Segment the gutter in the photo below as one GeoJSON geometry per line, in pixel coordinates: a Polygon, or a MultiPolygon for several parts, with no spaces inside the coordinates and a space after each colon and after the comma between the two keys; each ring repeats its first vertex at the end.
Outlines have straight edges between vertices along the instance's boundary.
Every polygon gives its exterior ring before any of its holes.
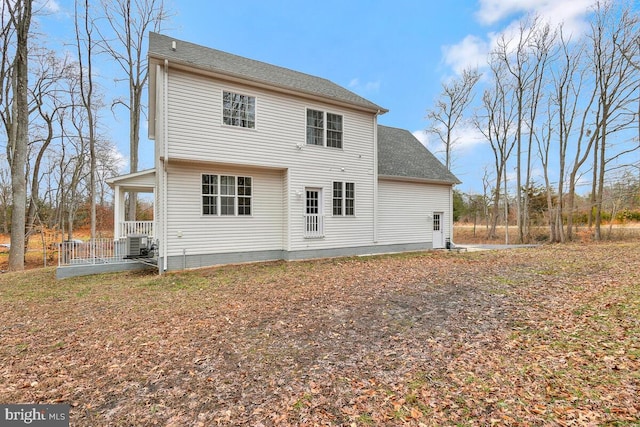
{"type": "Polygon", "coordinates": [[[453,186],[462,182],[458,181],[452,181],[433,179],[415,177],[395,175],[378,175],[378,178],[388,180],[394,181],[415,182],[420,183],[442,185],[453,186]]]}
{"type": "Polygon", "coordinates": [[[164,158],[163,161],[163,183],[162,187],[163,209],[163,242],[162,246],[163,250],[163,256],[162,269],[160,273],[167,270],[168,258],[168,223],[167,219],[168,213],[168,191],[167,186],[169,152],[168,147],[168,86],[169,64],[168,58],[164,60],[163,81],[163,139],[164,158]]]}

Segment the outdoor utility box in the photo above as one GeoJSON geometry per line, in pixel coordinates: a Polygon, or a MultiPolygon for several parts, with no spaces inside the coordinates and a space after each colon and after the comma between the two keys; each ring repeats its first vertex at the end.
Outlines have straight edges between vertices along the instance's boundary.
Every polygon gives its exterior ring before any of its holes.
{"type": "Polygon", "coordinates": [[[127,258],[132,258],[149,257],[149,236],[142,234],[131,234],[127,236],[126,243],[126,254],[127,258]]]}

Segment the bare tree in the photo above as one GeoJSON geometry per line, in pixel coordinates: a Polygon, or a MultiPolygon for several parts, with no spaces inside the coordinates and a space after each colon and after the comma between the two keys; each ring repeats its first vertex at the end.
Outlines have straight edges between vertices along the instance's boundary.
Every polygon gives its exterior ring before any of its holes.
{"type": "Polygon", "coordinates": [[[638,53],[637,39],[639,30],[637,17],[627,5],[617,8],[614,1],[596,4],[595,17],[591,25],[591,32],[589,36],[592,46],[591,56],[598,94],[598,103],[600,114],[596,131],[598,137],[594,160],[594,180],[597,184],[594,192],[595,198],[594,240],[601,240],[602,208],[605,180],[608,163],[620,158],[637,148],[625,149],[612,155],[608,153],[611,143],[608,139],[623,130],[628,129],[638,119],[634,107],[638,101],[637,90],[640,83],[638,71],[628,59],[635,57],[638,53]]]}
{"type": "MultiPolygon", "coordinates": [[[[555,202],[554,197],[554,190],[552,187],[550,179],[550,157],[552,141],[552,136],[555,131],[554,125],[555,119],[555,112],[550,106],[547,110],[547,120],[543,128],[535,133],[538,150],[538,154],[542,163],[548,215],[548,219],[550,235],[549,240],[552,242],[556,242],[562,239],[563,232],[558,229],[560,220],[558,220],[561,202],[555,202]]],[[[565,158],[559,158],[560,168],[559,174],[562,175],[564,166],[565,158]]],[[[559,187],[561,187],[562,178],[559,178],[559,187]]],[[[562,199],[560,192],[558,199],[562,199]]]]}
{"type": "Polygon", "coordinates": [[[547,122],[543,129],[536,137],[547,189],[547,199],[549,215],[550,241],[562,242],[572,239],[573,225],[573,213],[577,182],[581,169],[591,152],[595,138],[588,125],[594,120],[591,116],[596,94],[591,73],[584,59],[584,43],[573,43],[565,36],[562,26],[558,32],[558,58],[551,72],[551,84],[549,89],[547,122]],[[549,173],[550,163],[550,155],[558,160],[557,175],[558,183],[555,189],[551,188],[549,173]],[[566,215],[567,229],[565,234],[563,222],[566,215]],[[557,151],[555,155],[551,154],[555,143],[557,151]],[[569,186],[565,201],[565,183],[569,186]],[[573,152],[573,161],[567,157],[573,152]]]}
{"type": "Polygon", "coordinates": [[[26,242],[28,243],[29,237],[34,231],[40,197],[41,170],[45,156],[51,144],[59,135],[56,117],[67,106],[68,98],[61,85],[68,71],[69,66],[66,58],[59,59],[53,51],[41,51],[40,54],[34,56],[35,72],[33,73],[35,80],[32,86],[33,109],[37,118],[32,125],[34,137],[29,146],[31,165],[30,190],[27,213],[27,223],[26,242]]]}
{"type": "Polygon", "coordinates": [[[11,174],[12,189],[11,244],[9,255],[8,268],[12,271],[24,271],[25,251],[26,194],[26,173],[29,132],[28,73],[29,34],[32,16],[32,0],[4,0],[2,14],[3,20],[7,16],[8,22],[3,22],[3,55],[2,76],[4,86],[9,84],[5,79],[10,78],[10,88],[3,90],[3,119],[7,131],[8,141],[7,148],[11,174]],[[10,48],[15,35],[15,56],[11,59],[10,48]]]}
{"type": "Polygon", "coordinates": [[[554,40],[554,35],[548,24],[544,24],[539,18],[534,17],[521,22],[516,37],[512,39],[505,35],[499,38],[497,45],[492,54],[493,60],[503,62],[507,73],[504,77],[512,79],[512,90],[510,94],[514,99],[516,114],[515,126],[516,152],[516,202],[518,235],[521,242],[528,240],[528,197],[529,191],[522,191],[530,185],[531,179],[532,149],[539,102],[542,95],[545,73],[549,61],[549,57],[554,40]]]}
{"type": "MultiPolygon", "coordinates": [[[[68,241],[73,238],[74,227],[76,215],[80,208],[82,203],[88,195],[85,189],[91,186],[84,184],[90,173],[87,166],[87,159],[89,155],[88,138],[82,137],[87,124],[86,110],[80,102],[72,102],[69,119],[70,123],[68,126],[73,129],[69,134],[65,129],[65,141],[62,145],[62,150],[59,162],[59,186],[61,190],[60,199],[61,208],[60,217],[63,233],[65,229],[68,241]]],[[[72,95],[79,96],[76,91],[72,91],[72,95]]]]}
{"type": "MultiPolygon", "coordinates": [[[[89,12],[89,0],[84,0],[84,4],[81,11],[78,8],[78,1],[76,1],[75,18],[75,26],[77,54],[79,69],[78,75],[79,79],[79,92],[86,116],[88,132],[89,159],[90,163],[89,182],[90,216],[91,228],[90,234],[92,239],[96,237],[96,138],[96,120],[94,96],[94,85],[93,64],[94,48],[95,42],[93,38],[94,27],[89,12]]],[[[86,137],[80,127],[78,136],[82,139],[86,137]]]]}
{"type": "Polygon", "coordinates": [[[447,169],[451,169],[451,154],[455,141],[453,138],[453,133],[463,116],[465,110],[473,99],[473,90],[480,77],[479,72],[475,69],[464,69],[462,75],[442,84],[442,91],[434,107],[427,112],[427,117],[430,121],[430,125],[427,131],[438,136],[444,146],[445,154],[445,165],[447,169]]]}
{"type": "Polygon", "coordinates": [[[531,67],[529,95],[527,99],[527,124],[528,130],[526,143],[527,147],[527,157],[525,180],[526,188],[523,194],[521,214],[522,218],[520,222],[521,226],[520,236],[527,242],[531,240],[530,229],[530,196],[533,192],[532,171],[532,151],[538,130],[536,129],[541,102],[545,93],[550,62],[555,61],[555,51],[553,47],[556,41],[556,33],[552,31],[548,24],[539,24],[535,30],[530,43],[529,63],[531,67]]]}
{"type": "MultiPolygon", "coordinates": [[[[493,239],[497,237],[496,233],[497,223],[499,217],[501,186],[504,181],[505,188],[505,211],[507,200],[507,164],[515,144],[515,140],[513,136],[513,129],[515,121],[515,114],[512,98],[508,96],[508,92],[511,88],[507,86],[509,80],[505,78],[505,69],[503,64],[497,60],[490,64],[492,73],[493,87],[485,91],[482,100],[482,107],[476,114],[474,121],[476,127],[490,143],[494,156],[495,184],[493,193],[491,226],[487,237],[493,239]]],[[[505,222],[509,219],[505,216],[505,222]]]]}
{"type": "MultiPolygon", "coordinates": [[[[140,129],[140,123],[143,106],[142,101],[142,95],[148,76],[148,66],[144,50],[144,42],[149,31],[159,32],[163,23],[169,16],[163,0],[101,0],[102,7],[111,30],[111,34],[101,33],[101,43],[106,52],[116,60],[126,77],[129,89],[129,99],[116,101],[129,110],[130,135],[130,173],[138,172],[138,164],[140,129]]],[[[130,194],[128,209],[130,219],[135,220],[136,210],[136,194],[130,194]]]]}
{"type": "Polygon", "coordinates": [[[101,213],[98,217],[98,233],[100,233],[107,224],[110,224],[110,231],[113,231],[113,212],[108,209],[107,196],[113,194],[106,182],[107,178],[117,176],[120,170],[120,157],[115,146],[109,140],[102,140],[98,146],[97,159],[97,168],[98,186],[97,190],[98,204],[101,213]],[[111,213],[107,219],[103,214],[108,211],[111,213]]]}

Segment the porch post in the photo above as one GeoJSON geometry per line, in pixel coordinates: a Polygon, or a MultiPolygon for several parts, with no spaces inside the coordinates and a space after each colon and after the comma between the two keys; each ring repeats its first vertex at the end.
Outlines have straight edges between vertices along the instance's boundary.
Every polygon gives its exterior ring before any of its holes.
{"type": "Polygon", "coordinates": [[[120,225],[124,218],[124,193],[119,185],[115,185],[114,188],[114,240],[120,239],[121,227],[120,225]]]}

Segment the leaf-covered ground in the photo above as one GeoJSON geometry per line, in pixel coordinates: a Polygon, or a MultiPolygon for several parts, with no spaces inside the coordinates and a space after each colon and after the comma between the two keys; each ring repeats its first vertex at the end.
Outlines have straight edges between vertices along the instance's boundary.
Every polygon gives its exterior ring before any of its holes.
{"type": "Polygon", "coordinates": [[[150,274],[120,274],[55,281],[52,269],[0,275],[0,399],[2,403],[70,403],[72,426],[165,425],[329,426],[404,425],[622,426],[640,424],[640,243],[603,244],[543,246],[533,249],[460,253],[433,252],[389,256],[233,266],[157,276],[150,274]]]}

